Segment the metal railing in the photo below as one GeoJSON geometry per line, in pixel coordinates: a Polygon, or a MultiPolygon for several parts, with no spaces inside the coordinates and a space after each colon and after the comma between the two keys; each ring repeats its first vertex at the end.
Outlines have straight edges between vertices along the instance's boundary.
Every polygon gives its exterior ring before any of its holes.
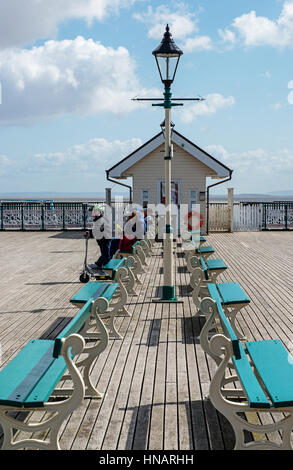
{"type": "MultiPolygon", "coordinates": [[[[12,202],[0,201],[0,230],[78,230],[86,229],[91,221],[91,217],[88,211],[88,204],[92,202],[58,202],[48,201],[40,202],[14,201],[12,202]]],[[[234,231],[265,230],[293,230],[293,202],[276,202],[272,203],[260,202],[235,202],[233,205],[233,223],[232,228],[234,231]]],[[[227,203],[210,203],[209,212],[209,231],[227,231],[229,212],[227,203]]],[[[118,202],[116,201],[112,203],[113,210],[123,210],[125,201],[118,202]]],[[[105,206],[105,201],[95,201],[94,202],[105,206]]]]}
{"type": "MultiPolygon", "coordinates": [[[[0,202],[0,230],[67,230],[86,229],[91,221],[91,216],[88,210],[88,203],[80,202],[32,202],[18,201],[16,202],[0,202]]],[[[115,202],[112,206],[117,209],[124,204],[120,203],[115,202]]],[[[106,201],[94,201],[94,203],[98,203],[104,207],[106,201]]]]}
{"type": "MultiPolygon", "coordinates": [[[[236,202],[233,204],[232,225],[232,231],[249,231],[272,230],[289,230],[293,229],[293,202],[274,202],[270,203],[266,202],[236,202]]],[[[224,203],[210,203],[209,218],[209,227],[210,231],[226,231],[228,222],[228,205],[224,203]]]]}

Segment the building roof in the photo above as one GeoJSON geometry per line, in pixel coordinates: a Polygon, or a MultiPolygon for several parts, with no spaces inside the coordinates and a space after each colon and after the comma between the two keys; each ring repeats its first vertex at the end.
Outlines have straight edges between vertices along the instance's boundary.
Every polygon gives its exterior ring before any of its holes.
{"type": "MultiPolygon", "coordinates": [[[[185,137],[174,129],[173,129],[171,138],[173,143],[184,149],[188,153],[212,170],[210,176],[213,178],[225,178],[230,176],[232,172],[228,167],[199,147],[185,137]]],[[[132,175],[128,173],[128,169],[137,163],[154,150],[163,144],[165,140],[162,132],[161,132],[152,138],[112,167],[108,170],[105,170],[109,178],[125,179],[132,175]]]]}

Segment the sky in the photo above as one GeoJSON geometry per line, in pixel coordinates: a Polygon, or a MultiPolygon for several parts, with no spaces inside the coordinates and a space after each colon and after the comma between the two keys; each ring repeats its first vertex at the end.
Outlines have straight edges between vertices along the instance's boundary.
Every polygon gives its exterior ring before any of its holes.
{"type": "Polygon", "coordinates": [[[134,97],[162,97],[163,88],[152,52],[161,41],[167,22],[174,40],[183,52],[172,88],[173,97],[203,97],[205,101],[184,103],[183,107],[173,108],[171,118],[179,132],[233,170],[232,181],[219,186],[213,193],[223,194],[227,187],[233,187],[236,193],[267,193],[293,189],[293,152],[292,129],[293,103],[293,0],[204,0],[198,1],[100,0],[1,0],[0,8],[0,193],[21,192],[104,193],[106,187],[112,187],[114,194],[122,188],[107,181],[105,171],[159,132],[164,109],[133,101],[134,97]]]}

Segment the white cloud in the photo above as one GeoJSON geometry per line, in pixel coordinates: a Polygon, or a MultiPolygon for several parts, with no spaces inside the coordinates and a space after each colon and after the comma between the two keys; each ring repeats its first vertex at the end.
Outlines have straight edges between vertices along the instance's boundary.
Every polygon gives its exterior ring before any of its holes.
{"type": "Polygon", "coordinates": [[[77,144],[70,147],[64,152],[43,153],[34,155],[28,165],[34,172],[45,171],[53,172],[63,170],[68,174],[73,172],[90,174],[94,177],[100,175],[105,179],[105,170],[109,168],[114,164],[142,145],[141,139],[134,138],[124,141],[117,140],[109,141],[103,138],[95,138],[84,144],[77,144]]]}
{"type": "MultiPolygon", "coordinates": [[[[103,192],[105,187],[113,184],[107,182],[105,170],[109,168],[133,151],[142,145],[142,141],[137,138],[132,138],[125,140],[116,140],[110,141],[103,138],[93,138],[87,142],[79,144],[73,145],[63,151],[43,153],[37,153],[25,159],[22,158],[18,161],[14,161],[3,155],[0,155],[0,174],[1,188],[2,192],[27,191],[25,192],[38,191],[44,193],[44,191],[71,192],[103,192]]],[[[121,192],[121,187],[117,185],[116,189],[121,192]]],[[[123,182],[128,184],[128,180],[123,182]]]]}
{"type": "Polygon", "coordinates": [[[95,20],[101,21],[110,14],[117,14],[119,9],[131,6],[137,0],[32,0],[2,0],[0,3],[0,48],[32,44],[38,39],[45,39],[56,35],[59,23],[73,19],[81,19],[90,24],[95,20]]]}
{"type": "Polygon", "coordinates": [[[172,11],[169,6],[161,5],[155,9],[151,6],[149,6],[146,12],[141,14],[133,14],[134,18],[144,23],[148,29],[148,36],[154,39],[161,40],[167,24],[169,25],[171,33],[175,41],[184,53],[189,53],[194,51],[209,50],[213,47],[211,38],[207,36],[196,35],[194,34],[199,32],[198,24],[198,20],[195,13],[188,11],[187,6],[183,3],[176,3],[176,8],[172,11]]]}
{"type": "Polygon", "coordinates": [[[293,167],[293,151],[285,148],[275,151],[259,148],[241,152],[230,152],[220,145],[210,145],[205,148],[209,153],[217,158],[229,167],[234,170],[235,174],[236,175],[243,178],[249,175],[260,178],[260,182],[264,177],[277,179],[283,177],[287,175],[291,178],[293,167]]]}
{"type": "Polygon", "coordinates": [[[224,29],[226,30],[219,29],[218,32],[222,40],[227,43],[234,44],[236,41],[236,36],[234,32],[227,28],[224,29]]]}
{"type": "Polygon", "coordinates": [[[166,24],[169,24],[170,30],[174,38],[181,39],[197,31],[197,21],[195,15],[187,11],[186,7],[183,3],[179,3],[176,10],[173,13],[168,6],[160,5],[154,10],[152,6],[149,6],[146,12],[142,14],[133,14],[134,18],[144,23],[148,28],[148,36],[155,39],[161,39],[165,30],[166,24]]]}
{"type": "Polygon", "coordinates": [[[14,168],[15,166],[15,162],[7,157],[6,155],[0,155],[0,176],[2,176],[8,174],[10,170],[14,168]]]}
{"type": "Polygon", "coordinates": [[[235,188],[235,193],[268,193],[273,191],[277,191],[283,188],[292,188],[293,157],[293,149],[281,148],[274,151],[270,149],[258,148],[240,152],[232,152],[219,145],[210,145],[205,148],[209,153],[233,170],[231,186],[235,188]]]}
{"type": "MultiPolygon", "coordinates": [[[[291,91],[288,96],[288,102],[289,104],[293,104],[293,91],[291,91]]],[[[291,80],[288,84],[288,88],[291,89],[293,89],[293,80],[291,80]]]]}
{"type": "Polygon", "coordinates": [[[183,44],[181,46],[184,51],[184,53],[194,52],[195,51],[212,50],[213,48],[213,44],[211,38],[208,36],[198,36],[191,38],[187,38],[183,44]]]}
{"type": "Polygon", "coordinates": [[[271,74],[270,71],[267,71],[262,75],[265,77],[269,79],[273,76],[271,74]]]}
{"type": "Polygon", "coordinates": [[[159,91],[142,89],[136,74],[135,65],[127,49],[120,47],[116,49],[104,46],[100,43],[80,36],[73,40],[53,41],[48,41],[42,46],[29,49],[6,49],[0,52],[0,74],[3,90],[3,101],[0,107],[0,120],[3,124],[30,123],[39,118],[68,114],[88,115],[107,112],[117,114],[133,111],[136,107],[131,101],[132,96],[149,94],[156,95],[159,91]]]}
{"type": "Polygon", "coordinates": [[[205,96],[205,101],[201,101],[189,106],[184,107],[182,111],[178,115],[183,122],[187,123],[191,122],[195,119],[200,116],[209,116],[214,114],[218,112],[219,110],[231,107],[235,104],[235,100],[233,96],[225,97],[218,93],[213,93],[205,96]]]}
{"type": "Polygon", "coordinates": [[[284,47],[293,45],[293,0],[289,0],[284,2],[280,16],[277,19],[273,20],[263,16],[257,16],[256,11],[251,11],[250,13],[244,14],[234,19],[232,27],[234,27],[244,44],[248,46],[262,46],[267,45],[275,47],[284,47]]]}

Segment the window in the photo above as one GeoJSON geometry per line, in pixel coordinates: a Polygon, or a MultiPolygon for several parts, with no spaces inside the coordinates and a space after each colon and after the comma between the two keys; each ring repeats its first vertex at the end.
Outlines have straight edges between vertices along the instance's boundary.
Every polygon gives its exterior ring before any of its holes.
{"type": "Polygon", "coordinates": [[[147,207],[149,203],[149,190],[143,189],[142,192],[142,206],[143,208],[147,208],[147,207]]]}
{"type": "Polygon", "coordinates": [[[197,197],[198,191],[196,190],[190,190],[189,193],[189,209],[193,208],[192,207],[192,205],[196,205],[197,203],[197,197]]]}

